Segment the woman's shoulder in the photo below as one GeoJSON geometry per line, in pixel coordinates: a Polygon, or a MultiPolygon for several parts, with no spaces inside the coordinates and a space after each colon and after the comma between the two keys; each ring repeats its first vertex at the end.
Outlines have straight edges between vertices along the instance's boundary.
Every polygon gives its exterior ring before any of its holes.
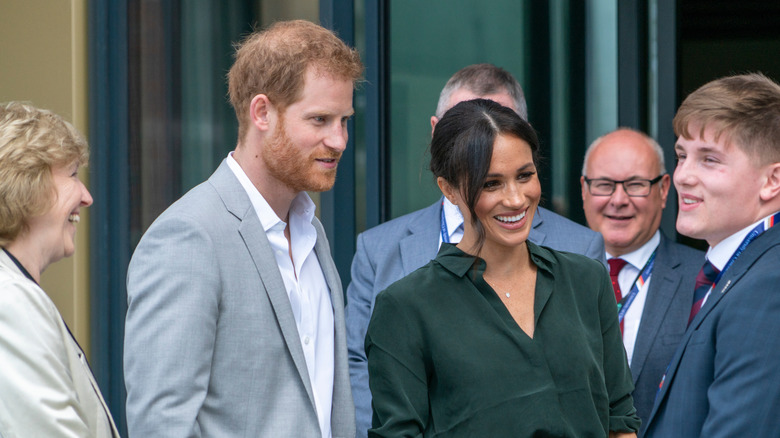
{"type": "Polygon", "coordinates": [[[395,299],[404,301],[412,299],[416,299],[422,295],[428,293],[435,292],[440,284],[448,277],[448,271],[438,262],[435,259],[430,261],[426,264],[388,286],[382,293],[386,295],[394,297],[395,299]]]}
{"type": "Polygon", "coordinates": [[[606,268],[601,262],[580,254],[557,250],[544,246],[539,246],[529,242],[529,248],[533,259],[536,264],[544,264],[554,271],[559,271],[580,275],[588,274],[599,275],[606,272],[606,268]]]}
{"type": "Polygon", "coordinates": [[[37,314],[46,318],[56,320],[59,314],[52,300],[38,285],[26,278],[11,271],[5,266],[0,266],[0,311],[9,315],[13,315],[17,318],[24,318],[37,314]]]}

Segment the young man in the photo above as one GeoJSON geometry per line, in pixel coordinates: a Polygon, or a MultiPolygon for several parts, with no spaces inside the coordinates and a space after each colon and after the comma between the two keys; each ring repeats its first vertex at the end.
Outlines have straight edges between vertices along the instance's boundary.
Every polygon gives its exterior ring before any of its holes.
{"type": "Polygon", "coordinates": [[[694,281],[704,256],[702,252],[674,242],[662,234],[659,228],[671,181],[665,170],[662,148],[650,137],[640,132],[623,128],[602,136],[591,144],[586,153],[581,181],[584,211],[590,228],[602,234],[617,302],[621,304],[619,313],[624,344],[631,370],[635,389],[632,395],[637,413],[644,422],[649,416],[660,380],[686,329],[693,295],[694,281]]]}
{"type": "Polygon", "coordinates": [[[646,437],[691,437],[780,436],[780,420],[776,411],[780,398],[780,294],[778,288],[780,281],[780,227],[775,227],[780,209],[780,86],[759,73],[718,79],[701,87],[686,98],[674,119],[674,126],[678,139],[675,147],[678,163],[673,177],[679,200],[677,228],[681,234],[708,241],[707,261],[697,280],[690,315],[690,323],[681,343],[670,364],[646,427],[646,437]]]}
{"type": "MultiPolygon", "coordinates": [[[[347,291],[347,334],[351,377],[356,409],[359,437],[365,437],[372,421],[371,395],[368,384],[368,373],[364,344],[367,328],[377,294],[391,284],[427,263],[435,257],[442,242],[459,243],[463,233],[463,219],[457,207],[443,197],[432,205],[375,227],[358,236],[356,253],[351,268],[352,279],[347,291]]],[[[432,130],[446,111],[461,101],[484,97],[511,108],[526,120],[526,104],[521,86],[509,72],[490,64],[474,64],[461,69],[450,78],[441,92],[435,116],[431,117],[432,130]]],[[[578,253],[604,261],[603,242],[599,234],[539,206],[534,216],[529,239],[534,243],[560,250],[578,253]]]]}
{"type": "Polygon", "coordinates": [[[363,70],[358,54],[328,30],[306,21],[278,22],[265,31],[250,35],[237,50],[236,60],[228,75],[230,98],[239,122],[239,143],[210,178],[177,201],[156,220],[139,243],[128,269],[128,307],[125,342],[125,373],[128,421],[130,436],[183,436],[351,437],[355,434],[354,411],[348,377],[342,289],[322,226],[314,216],[314,204],[304,191],[323,191],[332,188],[339,159],[347,143],[347,121],[353,113],[353,89],[363,70]]]}

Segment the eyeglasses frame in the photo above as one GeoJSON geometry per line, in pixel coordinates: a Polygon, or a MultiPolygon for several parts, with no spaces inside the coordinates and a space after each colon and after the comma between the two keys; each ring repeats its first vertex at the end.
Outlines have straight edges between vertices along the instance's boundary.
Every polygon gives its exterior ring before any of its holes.
{"type": "Polygon", "coordinates": [[[653,179],[634,178],[626,180],[612,180],[608,178],[595,178],[591,179],[583,175],[583,177],[588,186],[588,192],[593,196],[612,196],[617,189],[618,184],[622,185],[623,189],[627,196],[632,197],[646,197],[650,195],[652,186],[662,180],[662,178],[667,174],[662,174],[653,179]],[[625,184],[627,182],[636,182],[641,181],[649,182],[649,186],[648,193],[643,195],[633,195],[628,193],[625,184]],[[608,194],[593,194],[591,187],[591,182],[598,180],[605,180],[614,183],[612,191],[608,194]]]}

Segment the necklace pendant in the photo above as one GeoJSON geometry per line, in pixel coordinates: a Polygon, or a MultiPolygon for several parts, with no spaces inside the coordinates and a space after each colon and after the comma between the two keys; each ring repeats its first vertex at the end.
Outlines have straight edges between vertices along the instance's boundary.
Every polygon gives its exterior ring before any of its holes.
{"type": "Polygon", "coordinates": [[[510,297],[510,293],[506,292],[508,293],[505,293],[505,294],[508,299],[510,297]]]}

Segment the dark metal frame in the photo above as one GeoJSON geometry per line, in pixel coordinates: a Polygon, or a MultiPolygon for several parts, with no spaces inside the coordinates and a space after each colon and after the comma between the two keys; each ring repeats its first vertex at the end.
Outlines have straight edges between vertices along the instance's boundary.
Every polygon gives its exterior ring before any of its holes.
{"type": "MultiPolygon", "coordinates": [[[[649,54],[648,46],[649,24],[649,0],[620,0],[618,6],[618,126],[630,127],[645,132],[649,131],[649,97],[648,76],[649,54]]],[[[659,85],[657,96],[653,96],[658,102],[656,118],[659,122],[657,140],[664,150],[667,172],[672,173],[675,160],[673,146],[676,139],[673,132],[671,122],[677,109],[677,10],[677,0],[655,0],[657,7],[656,34],[658,38],[657,64],[659,85]]],[[[670,237],[676,236],[675,221],[677,211],[676,192],[672,186],[670,190],[660,228],[670,237]]]]}
{"type": "Polygon", "coordinates": [[[128,187],[129,175],[128,150],[129,146],[128,45],[128,0],[94,0],[89,3],[88,17],[89,35],[88,59],[89,67],[89,136],[91,147],[90,188],[96,202],[90,210],[91,227],[90,231],[91,339],[91,364],[93,372],[120,431],[126,435],[125,406],[126,393],[124,385],[122,359],[124,332],[124,317],[127,309],[125,279],[130,256],[130,200],[128,187]]]}
{"type": "MultiPolygon", "coordinates": [[[[366,82],[361,85],[366,95],[366,115],[355,123],[364,123],[366,135],[366,200],[355,200],[355,166],[354,125],[349,126],[349,142],[339,164],[338,177],[333,189],[321,194],[321,218],[331,246],[331,250],[345,290],[351,279],[350,270],[353,255],[355,251],[356,221],[356,202],[365,202],[367,227],[373,227],[386,220],[388,194],[386,148],[387,133],[386,110],[387,77],[386,72],[387,47],[386,40],[386,2],[382,0],[365,0],[366,48],[364,59],[366,82]]],[[[335,31],[347,44],[354,46],[355,18],[353,0],[320,0],[320,21],[322,25],[335,31]]]]}

